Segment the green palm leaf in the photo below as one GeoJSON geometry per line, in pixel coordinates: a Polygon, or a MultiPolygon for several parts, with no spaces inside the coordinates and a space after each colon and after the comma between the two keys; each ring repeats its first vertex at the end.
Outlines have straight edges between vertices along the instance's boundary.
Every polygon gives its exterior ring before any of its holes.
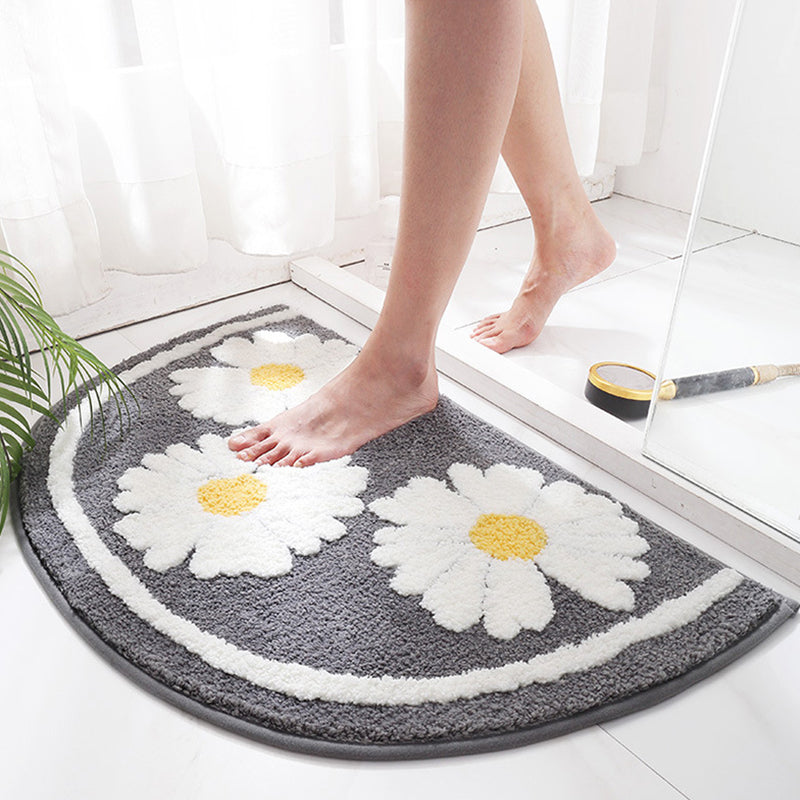
{"type": "Polygon", "coordinates": [[[74,389],[80,401],[87,400],[92,435],[98,416],[105,445],[107,432],[103,404],[106,389],[117,411],[121,435],[130,419],[129,398],[136,402],[128,387],[100,360],[60,328],[53,318],[44,310],[35,277],[30,269],[10,253],[0,250],[0,531],[5,523],[10,503],[11,484],[21,471],[24,452],[35,445],[29,417],[38,414],[53,416],[47,404],[54,400],[53,389],[57,386],[62,397],[74,389]],[[31,349],[40,350],[43,363],[43,374],[33,368],[31,349]]]}

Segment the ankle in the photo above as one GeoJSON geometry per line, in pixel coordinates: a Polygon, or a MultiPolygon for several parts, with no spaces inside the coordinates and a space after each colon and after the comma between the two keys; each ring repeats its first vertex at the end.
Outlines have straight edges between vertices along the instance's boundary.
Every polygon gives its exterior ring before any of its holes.
{"type": "Polygon", "coordinates": [[[591,206],[582,184],[576,180],[565,178],[560,184],[551,184],[534,197],[524,197],[537,235],[549,234],[554,237],[564,228],[576,227],[588,212],[592,212],[591,206]]]}
{"type": "Polygon", "coordinates": [[[435,372],[433,353],[433,346],[424,342],[417,344],[399,334],[384,334],[377,325],[360,354],[363,366],[378,377],[387,378],[397,385],[416,389],[428,383],[435,372]]]}
{"type": "Polygon", "coordinates": [[[587,199],[582,207],[552,217],[546,225],[534,223],[535,241],[535,250],[531,265],[524,279],[520,292],[520,300],[535,300],[540,304],[560,295],[582,282],[594,276],[610,265],[616,256],[616,244],[597,217],[587,199]]]}

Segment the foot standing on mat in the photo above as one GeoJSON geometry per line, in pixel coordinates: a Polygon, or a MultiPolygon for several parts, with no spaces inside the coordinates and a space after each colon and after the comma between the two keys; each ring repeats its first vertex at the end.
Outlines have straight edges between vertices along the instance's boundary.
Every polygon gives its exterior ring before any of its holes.
{"type": "Polygon", "coordinates": [[[433,351],[438,324],[470,250],[501,150],[531,213],[536,242],[533,260],[512,309],[479,322],[472,337],[498,353],[530,343],[537,336],[561,294],[607,267],[615,257],[615,243],[595,216],[577,175],[566,132],[551,54],[539,12],[533,0],[406,0],[406,98],[403,175],[399,228],[385,301],[377,324],[355,361],[307,401],[229,440],[241,459],[281,465],[307,465],[348,455],[368,441],[435,408],[439,396],[433,351]]]}

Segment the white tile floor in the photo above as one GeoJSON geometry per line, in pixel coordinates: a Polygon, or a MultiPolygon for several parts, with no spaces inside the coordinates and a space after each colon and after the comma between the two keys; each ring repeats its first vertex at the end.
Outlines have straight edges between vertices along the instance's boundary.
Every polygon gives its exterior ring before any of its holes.
{"type": "MultiPolygon", "coordinates": [[[[758,797],[773,800],[792,800],[800,795],[796,754],[800,743],[800,685],[795,668],[800,658],[800,628],[790,621],[763,645],[722,672],[672,700],[627,718],[534,746],[497,754],[424,762],[378,764],[339,762],[298,756],[240,739],[177,711],[140,690],[99,658],[72,630],[49,603],[23,561],[11,529],[0,535],[0,710],[0,795],[11,800],[122,800],[137,798],[302,798],[312,796],[341,800],[418,797],[505,798],[611,798],[715,800],[758,797]]],[[[443,379],[442,390],[464,406],[698,546],[779,590],[798,598],[800,590],[699,529],[454,383],[443,379]]],[[[286,302],[360,344],[367,329],[292,285],[284,284],[95,337],[87,343],[101,358],[112,364],[179,333],[277,302],[286,302]]],[[[673,244],[638,230],[637,275],[675,251],[673,244]]],[[[559,350],[554,337],[542,362],[571,361],[570,349],[559,350]]],[[[644,338],[629,356],[641,361],[653,345],[644,338]]],[[[513,294],[515,281],[498,269],[497,280],[513,294]]],[[[600,315],[587,325],[608,329],[600,315]]],[[[574,346],[585,347],[594,337],[589,334],[574,346]]],[[[602,291],[602,283],[585,291],[602,291]]]]}

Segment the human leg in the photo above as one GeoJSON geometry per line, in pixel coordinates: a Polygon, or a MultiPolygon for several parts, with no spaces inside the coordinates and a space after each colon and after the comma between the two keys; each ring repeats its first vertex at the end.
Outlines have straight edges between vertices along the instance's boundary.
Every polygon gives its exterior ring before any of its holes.
{"type": "Polygon", "coordinates": [[[315,463],[345,455],[370,440],[435,407],[438,393],[433,353],[437,327],[474,237],[510,117],[519,78],[523,33],[522,0],[406,0],[406,97],[403,180],[399,230],[385,302],[376,327],[355,361],[309,400],[230,441],[230,445],[244,459],[283,465],[315,463]]]}
{"type": "Polygon", "coordinates": [[[613,261],[616,252],[613,240],[600,223],[587,199],[575,167],[568,139],[551,52],[542,20],[534,0],[525,0],[525,32],[520,79],[514,105],[502,149],[502,153],[530,211],[535,233],[535,252],[519,293],[509,311],[484,318],[471,334],[478,341],[499,353],[528,344],[539,335],[555,303],[563,293],[603,270],[613,261]]]}

